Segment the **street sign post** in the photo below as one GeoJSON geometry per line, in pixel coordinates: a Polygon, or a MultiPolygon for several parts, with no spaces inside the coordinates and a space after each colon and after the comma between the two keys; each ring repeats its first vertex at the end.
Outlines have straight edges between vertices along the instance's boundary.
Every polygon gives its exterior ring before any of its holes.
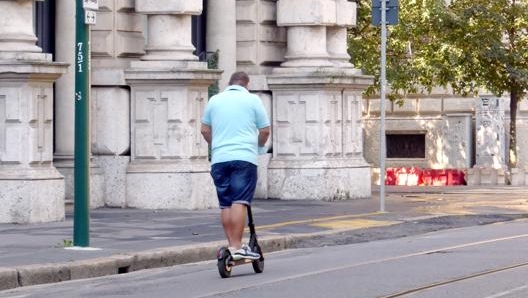
{"type": "Polygon", "coordinates": [[[386,54],[387,32],[387,25],[394,25],[398,23],[398,0],[373,0],[372,5],[372,25],[381,26],[381,37],[380,88],[380,155],[379,159],[380,167],[380,195],[380,212],[385,212],[385,177],[386,141],[385,124],[386,78],[386,54]]]}
{"type": "Polygon", "coordinates": [[[399,7],[398,0],[373,0],[372,5],[372,24],[376,26],[380,26],[381,24],[382,11],[386,12],[385,13],[385,25],[397,25],[399,16],[399,7]],[[382,10],[382,5],[385,4],[385,9],[382,10]]]}
{"type": "Polygon", "coordinates": [[[89,80],[90,68],[89,29],[88,25],[86,21],[87,16],[84,8],[85,3],[93,1],[81,0],[76,0],[76,32],[75,55],[75,92],[74,96],[75,108],[75,134],[74,160],[74,246],[85,247],[89,247],[89,201],[90,203],[89,161],[90,147],[89,140],[89,80]]]}

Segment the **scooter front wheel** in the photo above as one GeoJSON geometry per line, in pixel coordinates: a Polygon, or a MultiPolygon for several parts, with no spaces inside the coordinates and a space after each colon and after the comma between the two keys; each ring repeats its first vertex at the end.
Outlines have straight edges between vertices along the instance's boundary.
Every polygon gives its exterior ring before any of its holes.
{"type": "Polygon", "coordinates": [[[257,244],[250,249],[253,249],[251,250],[260,254],[260,258],[257,260],[252,261],[252,265],[255,273],[262,273],[264,269],[264,258],[260,246],[257,244]]]}
{"type": "Polygon", "coordinates": [[[217,268],[218,266],[219,273],[222,278],[226,278],[230,277],[232,269],[232,266],[230,265],[231,259],[231,255],[228,249],[224,247],[218,251],[217,262],[217,268]]]}

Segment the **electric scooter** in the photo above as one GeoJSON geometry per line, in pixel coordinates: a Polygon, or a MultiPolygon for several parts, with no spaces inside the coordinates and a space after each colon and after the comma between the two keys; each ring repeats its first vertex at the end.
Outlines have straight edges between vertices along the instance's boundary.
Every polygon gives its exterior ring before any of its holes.
{"type": "Polygon", "coordinates": [[[231,276],[232,268],[235,266],[251,263],[255,273],[262,273],[264,269],[264,259],[262,251],[258,243],[254,224],[252,214],[251,207],[249,206],[247,207],[248,219],[248,224],[250,235],[250,239],[248,245],[252,251],[260,254],[260,258],[256,260],[243,259],[239,260],[233,260],[232,256],[229,250],[226,246],[220,248],[217,252],[217,264],[220,276],[223,278],[227,278],[231,276]]]}

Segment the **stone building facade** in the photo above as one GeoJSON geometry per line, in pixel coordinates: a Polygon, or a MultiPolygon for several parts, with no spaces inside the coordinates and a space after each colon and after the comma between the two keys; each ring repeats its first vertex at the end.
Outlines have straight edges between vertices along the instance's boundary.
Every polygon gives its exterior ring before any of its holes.
{"type": "MultiPolygon", "coordinates": [[[[487,95],[485,91],[479,97],[460,97],[445,89],[435,89],[429,96],[409,97],[402,104],[390,103],[386,105],[387,168],[453,169],[462,171],[465,175],[465,182],[469,185],[528,185],[528,149],[528,104],[526,100],[520,102],[517,117],[517,145],[518,159],[517,168],[507,170],[509,141],[508,134],[510,120],[509,97],[499,97],[487,95]]],[[[373,184],[379,183],[379,141],[380,106],[378,98],[365,98],[363,104],[364,130],[364,148],[371,148],[363,151],[365,158],[373,167],[373,184]]]]}
{"type": "MultiPolygon", "coordinates": [[[[95,208],[104,206],[158,209],[173,208],[195,209],[217,207],[216,196],[209,173],[208,149],[199,132],[201,114],[208,97],[209,85],[216,83],[223,90],[231,73],[242,69],[250,74],[252,92],[261,97],[272,121],[271,152],[260,157],[258,197],[266,198],[338,200],[371,197],[370,166],[363,157],[361,92],[374,81],[349,64],[346,44],[346,29],[355,24],[356,7],[354,2],[343,0],[156,0],[98,0],[97,23],[91,27],[90,166],[90,207],[95,208]],[[217,68],[209,68],[205,59],[217,52],[217,68]]],[[[0,198],[4,207],[0,212],[0,222],[36,222],[62,220],[65,203],[73,201],[74,143],[74,90],[75,0],[11,0],[0,2],[0,110],[0,198]]]]}
{"type": "MultiPolygon", "coordinates": [[[[368,198],[371,194],[371,167],[376,168],[379,133],[379,100],[362,98],[362,91],[374,81],[350,64],[347,49],[347,28],[355,25],[357,9],[354,1],[339,0],[98,0],[97,23],[91,27],[91,68],[90,125],[91,129],[90,206],[95,208],[103,206],[157,209],[176,208],[195,209],[217,207],[216,195],[209,174],[208,149],[199,132],[200,120],[211,84],[218,83],[220,90],[224,88],[232,71],[242,70],[251,74],[250,91],[260,96],[272,121],[271,152],[260,157],[257,197],[300,200],[309,199],[334,200],[368,198]],[[217,68],[210,68],[205,59],[216,56],[217,68]]],[[[64,218],[66,203],[73,201],[74,107],[75,0],[0,0],[0,203],[0,222],[28,223],[60,220],[64,218]]],[[[475,99],[447,97],[438,94],[427,98],[407,100],[402,107],[389,105],[387,129],[396,134],[423,135],[424,157],[393,159],[388,164],[474,169],[475,99]]],[[[527,107],[522,105],[519,136],[526,135],[527,107]]],[[[521,151],[520,164],[524,166],[528,161],[525,151],[521,151]]],[[[521,149],[526,142],[523,138],[519,143],[521,149]]]]}

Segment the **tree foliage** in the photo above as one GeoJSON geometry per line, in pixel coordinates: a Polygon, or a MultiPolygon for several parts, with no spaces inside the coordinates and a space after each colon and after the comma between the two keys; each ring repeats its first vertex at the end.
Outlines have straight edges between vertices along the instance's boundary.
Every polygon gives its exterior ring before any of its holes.
{"type": "MultiPolygon", "coordinates": [[[[387,59],[387,80],[391,88],[390,99],[400,98],[409,93],[420,93],[429,92],[436,86],[451,86],[456,93],[461,95],[474,94],[483,88],[498,96],[508,93],[511,99],[510,109],[511,123],[509,132],[510,142],[509,167],[516,167],[516,118],[518,101],[525,97],[528,87],[528,0],[400,0],[400,21],[398,25],[388,27],[387,59]]],[[[373,75],[379,79],[380,43],[380,28],[371,25],[371,1],[360,0],[358,4],[358,26],[349,31],[349,50],[353,64],[362,69],[364,73],[373,75]]],[[[367,95],[376,93],[380,81],[376,80],[376,85],[367,90],[367,95]]]]}
{"type": "MultiPolygon", "coordinates": [[[[439,14],[442,10],[443,0],[401,0],[398,25],[388,27],[387,52],[387,79],[391,87],[392,93],[390,97],[399,97],[408,93],[414,93],[430,91],[437,85],[437,80],[438,64],[442,64],[439,50],[442,46],[436,37],[437,26],[440,19],[439,14]]],[[[367,95],[373,94],[378,90],[380,66],[380,27],[371,25],[371,1],[362,0],[358,4],[358,25],[349,31],[349,51],[354,65],[362,70],[366,74],[374,75],[376,84],[367,90],[367,95]]]]}

